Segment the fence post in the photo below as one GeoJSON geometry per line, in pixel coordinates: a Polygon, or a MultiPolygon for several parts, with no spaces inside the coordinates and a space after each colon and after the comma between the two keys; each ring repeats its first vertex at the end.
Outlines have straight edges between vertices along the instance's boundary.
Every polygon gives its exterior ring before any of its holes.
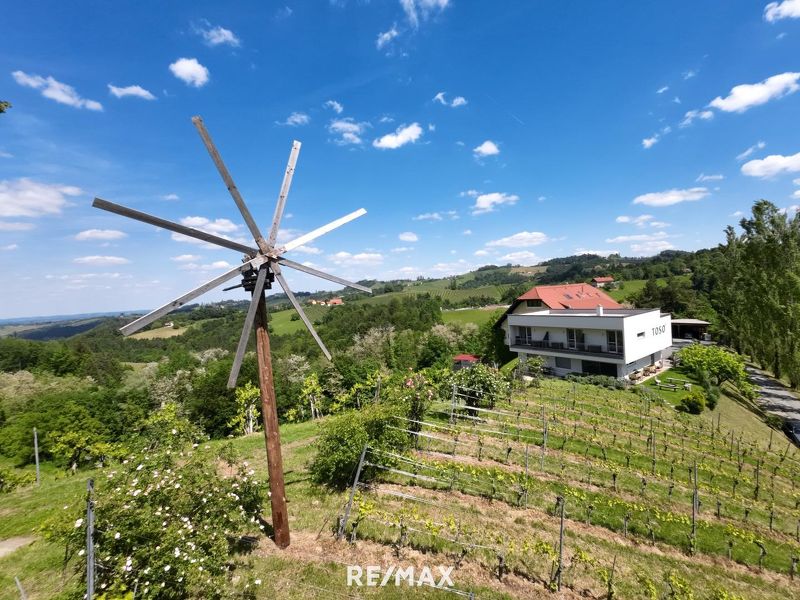
{"type": "Polygon", "coordinates": [[[560,523],[559,542],[558,565],[556,575],[557,592],[561,590],[562,577],[563,559],[564,522],[565,498],[560,497],[560,523]]]}
{"type": "Polygon", "coordinates": [[[27,600],[27,596],[17,576],[14,579],[20,595],[21,600],[27,600]]]}
{"type": "Polygon", "coordinates": [[[348,502],[346,506],[344,516],[340,523],[339,529],[337,533],[336,539],[341,540],[344,535],[345,528],[350,515],[354,498],[368,447],[366,443],[361,454],[355,475],[348,502]]]}
{"type": "Polygon", "coordinates": [[[455,417],[454,412],[455,414],[456,391],[456,386],[455,382],[452,386],[451,401],[450,424],[454,424],[455,417]]]}
{"type": "Polygon", "coordinates": [[[34,447],[35,457],[36,481],[37,487],[40,483],[40,463],[39,458],[38,437],[38,433],[36,427],[34,427],[33,430],[34,447]]]}
{"type": "Polygon", "coordinates": [[[524,490],[525,498],[525,508],[528,508],[528,498],[529,476],[529,447],[526,442],[525,451],[525,486],[524,490]]]}
{"type": "Polygon", "coordinates": [[[542,416],[543,438],[540,461],[540,470],[544,473],[544,464],[547,444],[548,432],[546,416],[545,410],[545,406],[543,404],[542,409],[542,416]]]}
{"type": "Polygon", "coordinates": [[[94,484],[93,479],[87,480],[87,502],[86,533],[86,550],[87,572],[87,600],[93,600],[95,582],[95,570],[94,547],[93,537],[94,531],[94,502],[93,498],[94,484]]]}
{"type": "Polygon", "coordinates": [[[693,488],[692,511],[692,528],[691,533],[690,554],[695,554],[696,548],[696,534],[697,530],[696,521],[699,500],[697,484],[697,465],[695,461],[693,465],[693,488]]]}

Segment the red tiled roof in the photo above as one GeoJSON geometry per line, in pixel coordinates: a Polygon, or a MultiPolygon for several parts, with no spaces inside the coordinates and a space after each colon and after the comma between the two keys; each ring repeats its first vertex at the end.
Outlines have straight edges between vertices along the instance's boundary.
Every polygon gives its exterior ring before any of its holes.
{"type": "Polygon", "coordinates": [[[601,290],[587,284],[570,284],[543,286],[536,286],[518,298],[517,301],[530,300],[541,300],[544,305],[551,309],[582,309],[595,308],[599,305],[607,309],[622,308],[622,306],[601,290]]]}
{"type": "Polygon", "coordinates": [[[593,281],[602,283],[605,282],[610,282],[614,281],[614,278],[610,276],[600,276],[602,277],[597,277],[593,278],[593,281]]]}
{"type": "Polygon", "coordinates": [[[461,362],[463,361],[472,362],[476,362],[480,359],[478,357],[470,354],[459,354],[455,356],[452,360],[461,362]]]}

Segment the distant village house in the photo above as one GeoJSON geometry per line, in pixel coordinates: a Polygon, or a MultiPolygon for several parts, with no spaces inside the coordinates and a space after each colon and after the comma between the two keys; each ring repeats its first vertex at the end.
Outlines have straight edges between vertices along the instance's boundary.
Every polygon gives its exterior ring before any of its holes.
{"type": "Polygon", "coordinates": [[[597,288],[604,288],[613,285],[614,281],[615,281],[613,277],[609,276],[602,276],[600,277],[594,277],[592,280],[592,285],[597,288]]]}

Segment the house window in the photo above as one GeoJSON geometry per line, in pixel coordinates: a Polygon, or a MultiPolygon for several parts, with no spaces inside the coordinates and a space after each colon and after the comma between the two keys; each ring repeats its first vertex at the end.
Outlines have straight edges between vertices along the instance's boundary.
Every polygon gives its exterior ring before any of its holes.
{"type": "Polygon", "coordinates": [[[615,353],[623,353],[623,332],[618,330],[606,330],[607,338],[607,342],[608,352],[615,353]]]}
{"type": "Polygon", "coordinates": [[[527,326],[521,326],[517,328],[517,338],[516,342],[519,344],[531,345],[530,344],[533,338],[531,328],[527,326]]]}
{"type": "Polygon", "coordinates": [[[529,307],[541,307],[542,305],[542,301],[540,300],[532,300],[528,299],[530,300],[526,300],[526,306],[529,307]]]}
{"type": "Polygon", "coordinates": [[[579,329],[567,329],[567,344],[568,348],[572,349],[576,349],[583,350],[585,347],[585,343],[584,332],[579,329]]]}
{"type": "Polygon", "coordinates": [[[555,367],[562,369],[571,369],[572,367],[571,363],[571,359],[563,357],[555,357],[555,367]]]}

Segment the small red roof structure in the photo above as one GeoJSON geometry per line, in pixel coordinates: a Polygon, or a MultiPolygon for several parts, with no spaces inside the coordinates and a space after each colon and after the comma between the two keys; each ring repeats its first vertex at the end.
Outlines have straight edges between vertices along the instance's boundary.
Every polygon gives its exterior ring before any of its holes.
{"type": "Polygon", "coordinates": [[[609,283],[614,281],[614,278],[610,276],[603,276],[599,277],[595,277],[591,280],[596,283],[609,283]]]}
{"type": "Polygon", "coordinates": [[[477,362],[480,360],[477,356],[469,354],[456,354],[453,359],[456,362],[477,362]]]}
{"type": "Polygon", "coordinates": [[[328,303],[330,306],[337,305],[342,305],[343,303],[343,299],[339,297],[335,297],[330,299],[328,303]]]}
{"type": "Polygon", "coordinates": [[[595,309],[598,305],[611,309],[623,307],[606,293],[588,284],[581,283],[579,284],[565,284],[559,285],[537,286],[517,298],[516,302],[528,300],[541,300],[543,307],[554,309],[595,309]]]}

